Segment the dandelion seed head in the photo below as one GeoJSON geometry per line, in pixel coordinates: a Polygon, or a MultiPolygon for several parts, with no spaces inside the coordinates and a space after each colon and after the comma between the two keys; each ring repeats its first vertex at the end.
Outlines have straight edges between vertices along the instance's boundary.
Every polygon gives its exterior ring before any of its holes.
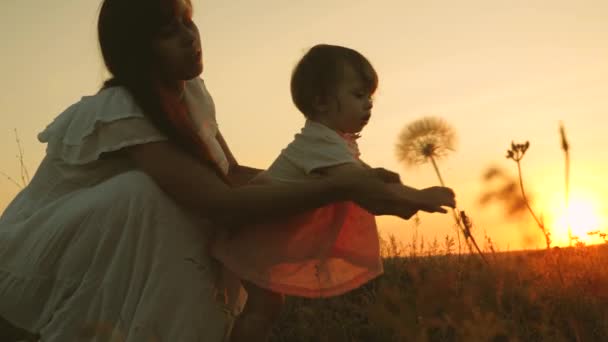
{"type": "Polygon", "coordinates": [[[451,151],[455,151],[456,134],[452,127],[443,119],[436,117],[426,117],[415,121],[405,126],[399,136],[396,148],[396,151],[398,160],[410,165],[422,164],[426,162],[430,159],[439,159],[446,156],[451,151]]]}

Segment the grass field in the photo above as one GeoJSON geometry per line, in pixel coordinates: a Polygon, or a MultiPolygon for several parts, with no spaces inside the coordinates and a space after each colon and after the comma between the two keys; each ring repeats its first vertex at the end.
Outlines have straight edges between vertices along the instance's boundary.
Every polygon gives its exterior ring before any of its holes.
{"type": "Polygon", "coordinates": [[[489,266],[483,264],[477,256],[458,255],[450,251],[425,250],[423,246],[415,249],[398,246],[394,240],[385,244],[385,274],[362,288],[341,297],[315,300],[288,298],[286,308],[273,332],[272,341],[524,341],[608,341],[608,245],[488,254],[489,266]]]}

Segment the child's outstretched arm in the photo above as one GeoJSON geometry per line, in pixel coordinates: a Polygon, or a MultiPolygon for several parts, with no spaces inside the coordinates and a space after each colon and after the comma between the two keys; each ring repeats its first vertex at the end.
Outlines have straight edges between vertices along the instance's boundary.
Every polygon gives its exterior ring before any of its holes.
{"type": "MultiPolygon", "coordinates": [[[[399,179],[396,179],[392,182],[388,182],[382,185],[399,196],[405,199],[410,204],[411,216],[420,210],[432,213],[434,212],[445,213],[448,211],[443,206],[455,208],[455,202],[454,193],[450,188],[442,187],[432,187],[419,190],[408,186],[401,183],[399,179]]],[[[360,164],[350,163],[319,169],[318,172],[325,175],[337,175],[358,169],[372,167],[362,162],[360,164]]]]}

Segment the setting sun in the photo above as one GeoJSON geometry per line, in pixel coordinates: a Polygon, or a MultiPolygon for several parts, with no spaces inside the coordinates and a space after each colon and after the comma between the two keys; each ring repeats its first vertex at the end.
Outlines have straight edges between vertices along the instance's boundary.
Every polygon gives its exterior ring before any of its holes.
{"type": "Polygon", "coordinates": [[[572,237],[578,237],[579,241],[584,242],[589,244],[602,242],[598,235],[592,236],[588,235],[589,232],[594,232],[606,227],[606,220],[599,211],[599,200],[597,200],[590,194],[576,194],[570,201],[568,210],[565,210],[564,199],[557,196],[547,203],[547,225],[551,230],[553,237],[554,245],[568,245],[568,227],[571,227],[572,237]]]}

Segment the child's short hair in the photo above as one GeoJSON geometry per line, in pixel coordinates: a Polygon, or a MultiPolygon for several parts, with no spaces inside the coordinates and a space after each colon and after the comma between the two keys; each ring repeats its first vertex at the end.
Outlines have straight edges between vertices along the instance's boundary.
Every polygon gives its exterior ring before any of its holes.
{"type": "Polygon", "coordinates": [[[358,52],[352,49],[340,46],[321,44],[313,47],[303,56],[296,66],[292,74],[291,83],[291,91],[292,99],[297,108],[308,118],[314,115],[314,102],[316,97],[326,97],[331,95],[342,78],[343,69],[342,66],[347,65],[351,66],[360,76],[371,94],[375,93],[378,83],[378,77],[376,72],[369,61],[362,55],[358,52]]]}

